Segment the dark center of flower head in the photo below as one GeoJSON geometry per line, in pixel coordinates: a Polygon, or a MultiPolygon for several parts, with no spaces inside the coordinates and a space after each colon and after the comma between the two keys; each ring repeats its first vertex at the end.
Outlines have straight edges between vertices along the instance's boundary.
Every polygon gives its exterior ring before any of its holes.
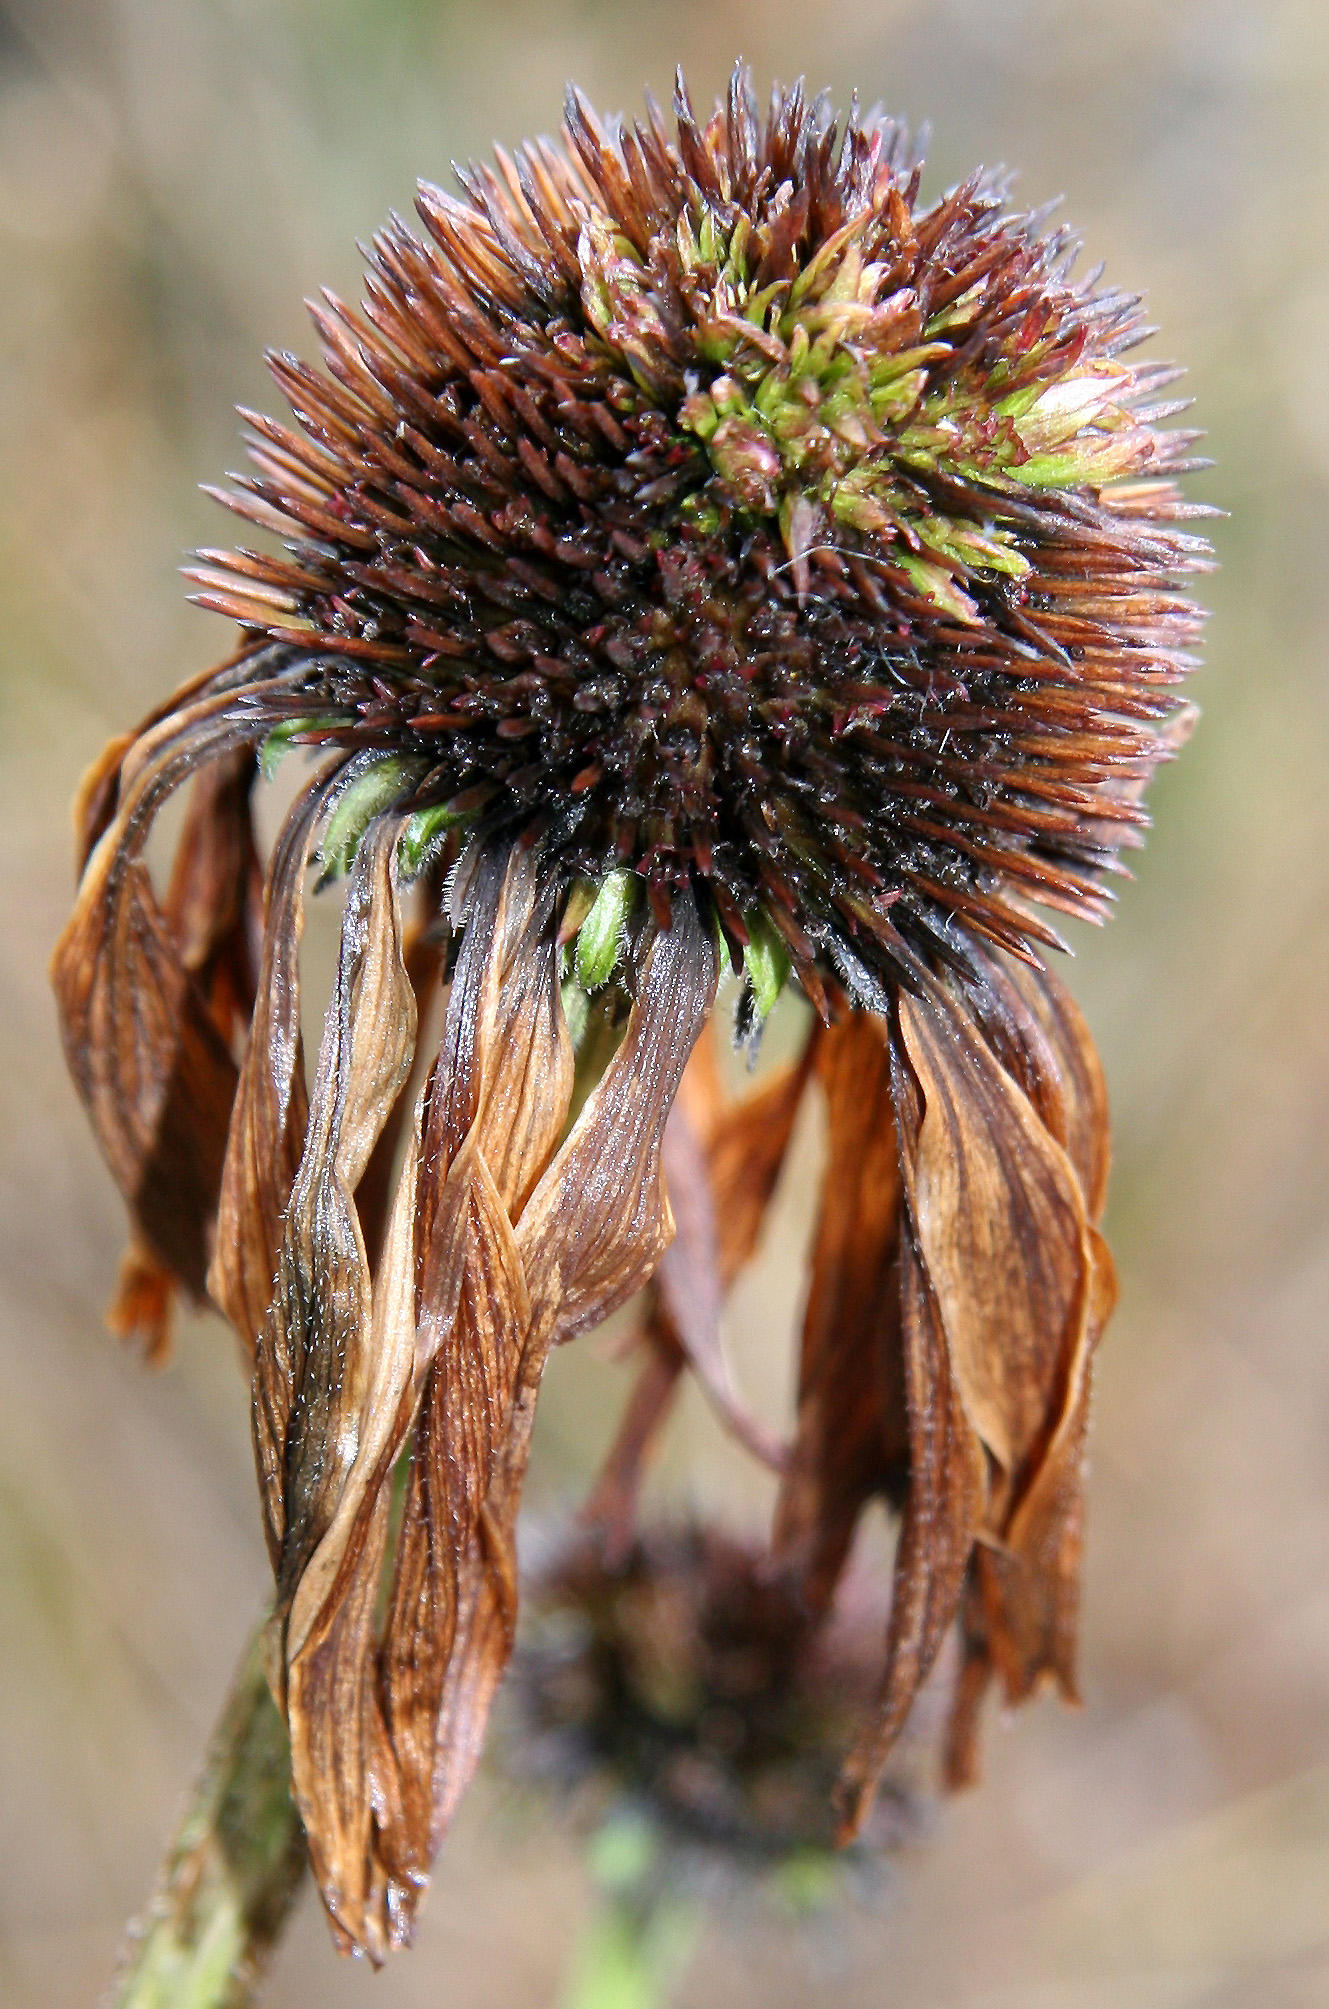
{"type": "Polygon", "coordinates": [[[1146,402],[1171,372],[1122,360],[1141,333],[1136,300],[1070,278],[1074,241],[1006,208],[1000,182],[981,173],[926,208],[903,132],[876,115],[835,126],[823,102],[778,89],[763,124],[742,73],[704,124],[679,83],[672,129],[656,107],[631,131],[605,130],[574,93],[561,146],[541,141],[462,174],[464,201],[421,187],[422,240],[397,219],[375,239],[361,315],[330,298],[315,310],[327,371],[271,358],[302,432],[250,414],[258,472],[221,499],[288,542],[285,554],[205,552],[199,596],[297,655],[290,736],[364,750],[348,832],[412,790],[422,809],[404,840],[408,865],[458,815],[542,838],[562,882],[620,874],[610,922],[644,883],[662,924],[679,888],[701,889],[737,963],[747,955],[761,1008],[791,963],[818,1005],[829,976],[865,1003],[918,952],[954,960],[969,930],[1016,951],[1055,939],[1026,903],[1093,916],[1166,735],[1196,616],[1175,585],[1204,549],[1174,527],[1185,512],[1172,485],[1193,436],[1157,426],[1174,408],[1146,402]]]}

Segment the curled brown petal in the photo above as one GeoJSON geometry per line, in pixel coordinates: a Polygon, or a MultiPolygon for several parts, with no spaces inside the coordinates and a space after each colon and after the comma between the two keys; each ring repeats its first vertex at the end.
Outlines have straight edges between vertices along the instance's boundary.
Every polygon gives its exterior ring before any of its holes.
{"type": "Polygon", "coordinates": [[[669,927],[656,933],[650,945],[623,1041],[520,1219],[518,1239],[532,1289],[532,1325],[523,1356],[523,1383],[537,1377],[550,1348],[601,1322],[650,1277],[674,1230],[662,1173],[662,1134],[688,1058],[712,1007],[717,979],[716,953],[690,899],[680,896],[669,927]]]}
{"type": "MultiPolygon", "coordinates": [[[[327,1014],[303,1152],[287,1210],[272,1299],[255,1354],[253,1409],[255,1452],[278,1593],[269,1646],[275,1687],[285,1705],[291,1738],[293,1782],[323,1899],[346,1944],[376,1947],[383,1930],[365,1911],[371,1818],[385,1818],[396,1784],[395,1765],[373,1689],[374,1615],[388,1523],[388,1474],[408,1428],[416,1397],[414,1275],[415,1156],[408,1158],[377,1289],[372,1289],[354,1193],[378,1136],[407,1079],[414,1050],[415,1002],[403,959],[396,877],[398,819],[388,814],[372,824],[361,841],[347,894],[336,985],[327,1014]]],[[[303,859],[306,825],[296,817],[294,856],[303,859]]]]}
{"type": "Polygon", "coordinates": [[[93,850],[114,818],[124,761],[140,735],[136,731],[112,736],[81,776],[72,805],[72,815],[76,872],[81,875],[93,850]]]}
{"type": "Polygon", "coordinates": [[[1068,1700],[1075,1700],[1075,1636],[1081,1539],[1083,1460],[1089,1409],[1092,1353],[1116,1300],[1115,1271],[1105,1243],[1091,1230],[1093,1270],[1090,1305],[1083,1336],[1072,1361],[1053,1434],[1006,1524],[1004,1544],[983,1549],[978,1556],[994,1658],[1011,1702],[1022,1700],[1045,1672],[1056,1678],[1068,1700]]]}
{"type": "Polygon", "coordinates": [[[1004,1474],[1018,1487],[1030,1456],[1045,1441],[1082,1338],[1087,1312],[1090,1270],[1084,1197],[1067,1155],[1039,1119],[1029,1100],[991,1054],[961,1011],[936,987],[919,1000],[903,994],[898,1007],[901,1044],[923,1095],[923,1115],[915,1141],[905,1153],[907,1197],[919,1251],[941,1311],[947,1346],[969,1419],[1004,1474]]]}
{"type": "Polygon", "coordinates": [[[255,1451],[279,1597],[270,1644],[271,1673],[290,1727],[294,1789],[308,1836],[313,1866],[334,1918],[352,1944],[365,1938],[361,1885],[368,1809],[387,1794],[392,1768],[382,1730],[363,1693],[387,1514],[386,1471],[393,1451],[381,1435],[404,1437],[413,1397],[414,1305],[406,1329],[372,1322],[372,1298],[353,1194],[363,1166],[409,1069],[414,1037],[414,1002],[402,963],[395,881],[396,822],[384,817],[363,838],[348,891],[336,988],[329,1008],[307,1130],[299,1049],[298,942],[308,844],[329,783],[325,776],[297,802],[277,847],[270,890],[265,978],[246,1064],[247,1093],[232,1133],[230,1217],[239,1231],[217,1272],[218,1293],[238,1322],[271,1297],[258,1325],[253,1402],[255,1451]],[[265,1250],[276,1227],[275,1279],[264,1293],[265,1250]],[[281,1192],[303,1132],[303,1151],[288,1202],[281,1192]]]}
{"type": "Polygon", "coordinates": [[[417,883],[417,898],[422,908],[404,932],[403,956],[415,998],[417,1017],[417,1050],[412,1075],[377,1142],[355,1196],[371,1267],[376,1271],[398,1183],[403,1144],[422,1089],[432,1067],[433,1053],[429,1039],[431,1016],[443,995],[442,976],[449,936],[448,926],[440,911],[440,880],[431,875],[417,883]]]}
{"type": "MultiPolygon", "coordinates": [[[[1076,1168],[1028,1096],[939,985],[900,998],[892,1058],[908,1225],[902,1274],[911,1476],[897,1562],[886,1679],[876,1721],[846,1768],[845,1796],[849,1824],[862,1820],[881,1761],[959,1603],[974,1541],[979,1541],[967,1611],[968,1651],[950,1757],[953,1776],[972,1767],[973,1720],[990,1665],[1002,1668],[1012,1697],[1022,1696],[1045,1671],[1073,1693],[1073,1640],[1079,1549],[1079,1479],[1092,1344],[1110,1305],[1110,1269],[1091,1229],[1076,1168]],[[955,1448],[938,1466],[937,1441],[955,1448]]],[[[1062,1094],[1062,1121],[1075,1098],[1062,1094]]]]}
{"type": "MultiPolygon", "coordinates": [[[[401,1826],[385,1838],[384,1855],[395,1879],[409,1891],[423,1885],[434,1852],[435,1765],[444,1759],[440,1721],[450,1658],[463,1647],[458,1635],[467,1601],[467,1579],[477,1567],[488,1482],[510,1417],[512,1388],[521,1338],[531,1315],[526,1280],[508,1217],[481,1157],[471,1177],[463,1232],[464,1270],[451,1330],[429,1374],[417,1426],[384,1652],[386,1708],[401,1777],[401,1826]]],[[[509,1585],[505,1605],[516,1596],[509,1585]]]]}
{"type": "Polygon", "coordinates": [[[704,1027],[685,1070],[664,1137],[665,1173],[677,1231],[646,1294],[646,1312],[638,1343],[644,1358],[607,1459],[583,1511],[584,1524],[597,1532],[610,1565],[630,1539],[647,1460],[669,1412],[683,1367],[689,1365],[726,1427],[756,1458],[781,1470],[788,1450],[749,1410],[734,1385],[718,1327],[724,1298],[754,1251],[784,1159],[809,1073],[815,1038],[808,1039],[801,1057],[750,1094],[729,1098],[723,1089],[715,1049],[714,1020],[704,1027]]]}
{"type": "Polygon", "coordinates": [[[828,1156],[801,1342],[795,1444],[775,1510],[774,1553],[793,1574],[809,1612],[821,1614],[830,1602],[864,1504],[875,1493],[900,1490],[908,1462],[901,1327],[900,1254],[901,1189],[885,1025],[864,1014],[854,1014],[823,1033],[817,1047],[817,1075],[827,1100],[828,1156]]]}
{"type": "MultiPolygon", "coordinates": [[[[966,1605],[966,1658],[952,1718],[947,1769],[951,1784],[968,1784],[978,1771],[978,1708],[994,1670],[1002,1680],[1009,1703],[1023,1700],[1047,1677],[1072,1701],[1076,1695],[1076,1620],[1082,1537],[1082,1481],[1093,1351],[1117,1296],[1111,1257],[1102,1239],[1090,1230],[1087,1241],[1092,1271],[1088,1316],[1059,1393],[1052,1389],[1050,1433],[1023,1486],[996,1519],[996,1535],[976,1549],[966,1605]]],[[[1097,1052],[1076,1004],[1051,971],[1017,961],[991,970],[1007,1024],[1018,1028],[1018,1038],[997,1049],[1075,1169],[1090,1222],[1103,1212],[1110,1155],[1106,1090],[1097,1052]]]]}
{"type": "MultiPolygon", "coordinates": [[[[193,784],[162,912],[185,969],[194,977],[218,1033],[230,1049],[248,1024],[254,1001],[262,882],[249,809],[256,764],[250,748],[241,746],[204,765],[193,784]]],[[[176,1288],[171,1272],[136,1235],[123,1263],[106,1324],[122,1338],[141,1337],[146,1359],[158,1365],[168,1354],[176,1288]]]]}
{"type": "Polygon", "coordinates": [[[234,689],[255,675],[256,658],[264,654],[277,658],[266,642],[248,642],[220,664],[208,667],[184,683],[142,720],[134,731],[112,737],[81,778],[72,807],[76,870],[81,876],[91,853],[115,817],[124,769],[135,746],[165,719],[176,715],[209,696],[234,689]]]}
{"type": "MultiPolygon", "coordinates": [[[[443,1674],[456,1627],[458,1552],[465,1546],[465,1516],[448,1511],[458,1490],[465,1492],[476,1427],[465,1410],[449,1415],[436,1382],[435,1359],[459,1321],[466,1256],[492,1218],[479,1212],[492,1187],[472,1150],[457,1164],[478,1113],[499,991],[506,864],[498,856],[483,857],[455,917],[464,928],[449,990],[442,1043],[425,1095],[421,1170],[411,1232],[416,1251],[416,1375],[423,1380],[382,1651],[384,1709],[401,1785],[395,1823],[381,1843],[386,1864],[366,1863],[365,1874],[388,1887],[387,1916],[408,1909],[411,1884],[423,1884],[429,1858],[434,1747],[443,1674]],[[473,1207],[469,1188],[478,1182],[482,1194],[473,1207]]],[[[467,1334],[462,1334],[454,1356],[467,1357],[467,1334]]],[[[516,1352],[520,1338],[507,1335],[506,1351],[516,1352]]]]}
{"type": "Polygon", "coordinates": [[[310,782],[292,804],[271,856],[264,899],[264,931],[253,1016],[230,1123],[219,1198],[216,1245],[208,1280],[211,1295],[251,1355],[270,1306],[286,1210],[305,1141],[308,1107],[301,1032],[300,949],[304,925],[306,872],[314,831],[336,779],[336,768],[310,782]]]}
{"type": "Polygon", "coordinates": [[[531,1316],[526,1274],[513,1226],[558,1140],[572,1091],[573,1059],[559,997],[557,932],[552,889],[539,885],[532,853],[518,848],[508,856],[482,859],[466,889],[465,931],[451,986],[442,1047],[431,1087],[425,1130],[429,1191],[422,1191],[416,1229],[420,1239],[418,1366],[427,1375],[417,1427],[383,1652],[385,1706],[401,1782],[400,1822],[382,1841],[395,1932],[404,1932],[433,1851],[435,1753],[445,1672],[454,1646],[463,1575],[472,1560],[531,1316]]]}
{"type": "Polygon", "coordinates": [[[1105,1204],[1111,1152],[1106,1084],[1097,1050],[1086,1023],[1071,995],[1050,970],[1012,963],[1008,974],[1040,1025],[1054,1055],[1062,1087],[1064,1115],[1063,1129],[1054,1133],[1065,1148],[1079,1178],[1089,1219],[1099,1221],[1105,1204]]]}
{"type": "Polygon", "coordinates": [[[138,739],[118,765],[118,806],[87,861],[73,913],[56,947],[51,965],[68,1064],[109,1166],[129,1205],[137,1237],[159,1264],[197,1296],[202,1296],[236,1073],[235,1063],[214,1021],[204,988],[184,960],[173,926],[158,904],[140,855],[155,814],[174,789],[201,765],[251,745],[266,729],[264,699],[279,700],[283,684],[258,685],[243,707],[227,689],[171,714],[138,739]]]}
{"type": "MultiPolygon", "coordinates": [[[[1007,1517],[1002,1541],[982,1545],[974,1555],[974,1578],[966,1609],[966,1674],[957,1697],[948,1756],[951,1783],[965,1783],[976,1774],[977,1708],[990,1672],[1000,1675],[1009,1702],[1024,1700],[1042,1678],[1053,1678],[1068,1701],[1076,1698],[1075,1658],[1083,1511],[1083,1467],[1093,1353],[1116,1299],[1115,1271],[1105,1242],[1091,1227],[1087,1237],[1092,1270],[1086,1323],[1068,1370],[1052,1434],[1007,1517]]],[[[1082,1187],[1088,1219],[1100,1216],[1106,1195],[1110,1145],[1105,1083],[1093,1041],[1074,1001],[1050,972],[1020,965],[1009,973],[1045,1034],[1055,1058],[1062,1089],[1062,1141],[1082,1187]]]]}
{"type": "Polygon", "coordinates": [[[1104,1207],[1110,1160],[1110,1137],[1105,1080],[1092,1037],[1073,999],[1048,968],[1017,959],[971,953],[971,980],[966,989],[979,1025],[997,1059],[1025,1093],[1046,1128],[1067,1151],[1079,1179],[1090,1218],[1097,1221],[1104,1207]]]}
{"type": "Polygon", "coordinates": [[[901,1316],[906,1406],[910,1441],[910,1471],[897,1548],[885,1668],[872,1719],[845,1762],[837,1789],[842,1839],[852,1838],[866,1820],[883,1766],[956,1615],[971,1551],[983,1512],[986,1479],[982,1448],[965,1413],[947,1351],[941,1316],[909,1232],[901,1246],[901,1316]]]}
{"type": "Polygon", "coordinates": [[[1115,1302],[1116,1288],[1112,1259],[1100,1237],[1090,1230],[1094,1269],[1086,1330],[1052,1438],[1007,1523],[1002,1541],[983,1542],[975,1551],[965,1611],[965,1664],[953,1707],[946,1765],[948,1784],[969,1785],[977,1775],[977,1722],[979,1706],[993,1672],[1001,1678],[1009,1703],[1022,1702],[1045,1677],[1054,1680],[1066,1700],[1078,1700],[1075,1665],[1083,1520],[1083,1464],[1089,1411],[1092,1352],[1115,1302]]]}
{"type": "Polygon", "coordinates": [[[278,1591],[276,1625],[283,1627],[301,1577],[337,1506],[354,1463],[364,1396],[373,1375],[367,1352],[372,1293],[353,1193],[378,1135],[407,1075],[414,1047],[415,1004],[403,963],[396,886],[397,820],[385,816],[372,825],[361,843],[347,894],[336,985],[327,1014],[304,1148],[288,1208],[272,1296],[255,1357],[253,1422],[260,1487],[278,1591]]]}
{"type": "Polygon", "coordinates": [[[163,909],[179,942],[183,962],[198,977],[219,1030],[229,1042],[247,1029],[255,997],[262,923],[262,875],[253,832],[250,802],[258,767],[251,748],[241,747],[209,763],[195,779],[163,909]]]}
{"type": "Polygon", "coordinates": [[[383,1835],[394,1836],[402,1826],[402,1776],[383,1713],[375,1624],[389,1530],[392,1468],[407,1438],[419,1390],[416,1375],[415,1226],[419,1168],[419,1120],[410,1136],[374,1282],[367,1365],[355,1440],[355,1456],[330,1522],[295,1592],[287,1634],[287,1690],[294,1788],[305,1815],[314,1871],[341,1943],[381,1959],[394,1940],[389,1884],[380,1862],[383,1835]]]}
{"type": "Polygon", "coordinates": [[[652,939],[624,1039],[520,1217],[516,1232],[532,1308],[510,1423],[461,1582],[454,1649],[448,1665],[439,1720],[433,1843],[436,1847],[475,1768],[492,1698],[511,1650],[515,1611],[514,1543],[517,1509],[529,1453],[538,1384],[551,1347],[605,1318],[649,1277],[673,1228],[661,1168],[663,1132],[684,1066],[712,1006],[717,975],[715,948],[690,899],[676,899],[671,925],[652,939]]]}

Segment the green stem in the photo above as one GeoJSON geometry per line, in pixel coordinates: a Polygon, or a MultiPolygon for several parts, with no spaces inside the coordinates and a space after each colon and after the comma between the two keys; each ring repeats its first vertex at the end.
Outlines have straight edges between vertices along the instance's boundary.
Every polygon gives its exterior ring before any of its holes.
{"type": "Polygon", "coordinates": [[[670,1892],[653,1836],[645,1823],[612,1821],[592,1845],[591,1865],[600,1898],[578,1944],[562,1999],[562,2009],[662,2009],[691,1960],[702,1921],[698,1907],[670,1892]]]}
{"type": "Polygon", "coordinates": [[[289,1792],[290,1762],[286,1727],[269,1691],[262,1660],[260,1631],[252,1640],[238,1668],[185,1816],[165,1859],[158,1886],[144,1916],[131,1925],[120,1968],[104,2009],[243,2009],[282,1930],[307,1863],[302,1826],[289,1792]]]}

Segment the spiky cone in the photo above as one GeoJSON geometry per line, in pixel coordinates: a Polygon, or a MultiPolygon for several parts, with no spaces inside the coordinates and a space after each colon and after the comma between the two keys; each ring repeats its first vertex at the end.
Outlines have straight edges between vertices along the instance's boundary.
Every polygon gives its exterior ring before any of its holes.
{"type": "Polygon", "coordinates": [[[198,599],[242,622],[243,648],[102,756],[79,800],[83,882],[53,965],[70,1065],[135,1222],[118,1323],[143,1319],[160,1345],[173,1285],[214,1297],[254,1355],[254,1447],[278,1597],[269,1650],[315,1872],[341,1942],[379,1956],[407,1935],[435,1848],[474,1766],[513,1634],[515,1521],[541,1370],[553,1345],[596,1323],[654,1273],[674,1228],[662,1164],[669,1151],[681,1236],[659,1279],[651,1368],[612,1476],[621,1509],[684,1356],[735,1413],[715,1342],[722,1291],[751,1249],[803,1085],[815,1071],[829,1097],[831,1148],[775,1546],[811,1617],[828,1607],[863,1501],[882,1492],[903,1514],[881,1698],[845,1775],[846,1828],[862,1820],[885,1752],[961,1606],[970,1656],[952,1769],[967,1769],[975,1701],[994,1666],[1017,1697],[1046,1675],[1071,1688],[1083,1438],[1092,1352],[1112,1291],[1096,1227],[1108,1157],[1102,1083],[1087,1032],[1040,957],[1057,939],[1034,905],[1099,918],[1151,772],[1184,731],[1177,691],[1199,623],[1183,579],[1207,559],[1176,489],[1194,436],[1167,428],[1166,369],[1126,359],[1141,330],[1136,301],[1071,277],[1074,248],[980,174],[928,207],[900,130],[777,90],[763,122],[740,73],[704,124],[679,86],[674,118],[606,132],[574,93],[562,137],[462,174],[463,200],[421,187],[422,237],[396,219],[373,245],[363,313],[317,304],[325,368],[271,358],[299,428],[250,414],[255,471],[220,496],[284,547],[201,555],[198,599]],[[726,1113],[705,1083],[665,1137],[681,1075],[711,1011],[722,959],[742,972],[749,1036],[792,974],[823,1028],[768,1108],[726,1113]],[[308,863],[347,883],[339,965],[311,1090],[301,1057],[299,951],[308,863]],[[290,745],[319,753],[256,888],[250,790],[290,745]],[[140,857],[157,809],[197,775],[176,875],[159,905],[140,857]],[[416,1058],[418,1015],[445,988],[442,1044],[416,1058]],[[389,1516],[389,1474],[410,1450],[401,1526],[389,1516]]]}

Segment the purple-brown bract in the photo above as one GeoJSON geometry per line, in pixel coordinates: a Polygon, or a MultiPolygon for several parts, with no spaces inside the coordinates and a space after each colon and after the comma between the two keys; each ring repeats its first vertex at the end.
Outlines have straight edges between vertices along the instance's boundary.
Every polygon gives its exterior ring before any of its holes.
{"type": "Polygon", "coordinates": [[[422,237],[396,219],[373,244],[363,309],[315,307],[325,367],[271,359],[299,429],[251,414],[253,473],[220,496],[283,548],[201,553],[197,597],[243,624],[243,646],[102,756],[79,798],[83,882],[53,966],[70,1065],[135,1223],[114,1321],[162,1344],[174,1287],[212,1296],[254,1354],[254,1443],[276,1594],[269,1654],[315,1872],[341,1942],[377,1957],[406,1936],[438,1842],[475,1766],[516,1620],[514,1533],[538,1386],[549,1352],[647,1285],[643,1372],[597,1502],[622,1543],[641,1470],[685,1362],[782,1478],[770,1560],[804,1626],[826,1614],[864,1504],[882,1495],[902,1516],[881,1692],[840,1782],[843,1831],[862,1823],[886,1754],[957,1613],[966,1644],[948,1760],[953,1779],[971,1772],[977,1707],[993,1671],[1016,1700],[1047,1676],[1071,1693],[1090,1360],[1114,1291],[1098,1232],[1109,1155],[1103,1082],[1083,1020],[1039,958],[1057,939],[1033,905],[1097,918],[1153,768],[1183,736],[1178,687],[1199,622],[1182,582],[1207,559],[1175,487],[1195,435],[1168,428],[1167,367],[1132,363],[1138,303],[1071,277],[1075,246],[980,174],[928,206],[902,131],[777,89],[763,121],[740,72],[704,123],[679,85],[674,117],[606,131],[574,94],[561,138],[465,172],[461,200],[421,187],[422,237]],[[723,1379],[717,1334],[724,1293],[754,1249],[803,1092],[818,1081],[830,1119],[792,1444],[767,1447],[723,1379]],[[791,979],[816,1009],[802,1057],[745,1101],[722,1094],[708,1026],[723,961],[742,973],[745,1036],[791,979]],[[301,1054],[299,949],[309,862],[346,885],[339,968],[310,1087],[301,1054]],[[319,752],[264,868],[249,818],[254,787],[292,745],[319,752]],[[158,900],[140,856],[156,810],[187,779],[193,791],[170,885],[158,900]],[[417,1056],[421,1014],[444,996],[442,1044],[417,1056]],[[399,1518],[389,1480],[410,1459],[399,1518]]]}

